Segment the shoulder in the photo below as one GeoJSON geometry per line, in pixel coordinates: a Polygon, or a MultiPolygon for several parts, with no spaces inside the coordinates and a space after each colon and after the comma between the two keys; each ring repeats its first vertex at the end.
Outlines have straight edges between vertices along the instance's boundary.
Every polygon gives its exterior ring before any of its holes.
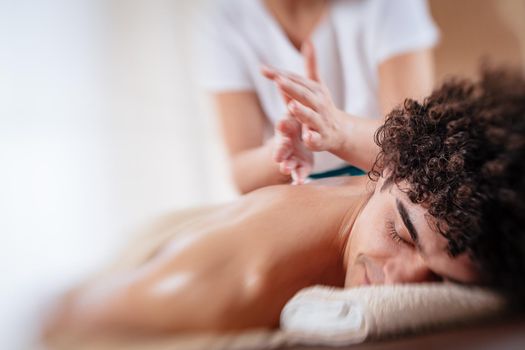
{"type": "MultiPolygon", "coordinates": [[[[213,46],[226,47],[230,50],[239,51],[243,51],[243,54],[251,54],[262,36],[269,35],[268,22],[264,7],[260,0],[214,0],[205,7],[200,17],[203,19],[200,26],[196,31],[203,32],[207,44],[213,46]]],[[[266,46],[263,50],[267,50],[266,46]]]]}
{"type": "Polygon", "coordinates": [[[346,176],[327,178],[313,181],[308,184],[308,186],[319,187],[321,186],[326,187],[345,187],[349,186],[359,188],[364,188],[367,183],[371,181],[368,176],[365,175],[361,176],[346,176]]]}
{"type": "Polygon", "coordinates": [[[260,7],[257,2],[258,0],[213,0],[206,8],[205,12],[208,19],[216,23],[219,23],[223,25],[227,24],[233,27],[240,27],[243,23],[242,19],[258,16],[258,10],[260,7]]]}
{"type": "Polygon", "coordinates": [[[427,0],[354,0],[332,0],[331,6],[334,13],[342,15],[340,18],[351,16],[361,20],[368,20],[370,17],[381,16],[395,17],[403,13],[415,14],[427,11],[428,9],[428,5],[427,0]]]}
{"type": "MultiPolygon", "coordinates": [[[[428,5],[427,0],[394,0],[396,1],[388,0],[357,0],[358,6],[354,5],[355,8],[360,10],[362,15],[367,17],[367,19],[376,18],[380,20],[394,20],[400,18],[405,18],[409,16],[414,18],[417,17],[426,16],[428,11],[428,5]]],[[[347,3],[347,7],[354,1],[340,0],[344,3],[347,3]]]]}
{"type": "Polygon", "coordinates": [[[301,207],[313,202],[320,203],[339,197],[342,193],[344,195],[348,194],[353,195],[365,193],[370,190],[371,180],[366,176],[346,176],[344,177],[339,177],[316,180],[304,185],[277,185],[264,187],[256,190],[244,196],[247,199],[273,206],[291,206],[301,207]]]}

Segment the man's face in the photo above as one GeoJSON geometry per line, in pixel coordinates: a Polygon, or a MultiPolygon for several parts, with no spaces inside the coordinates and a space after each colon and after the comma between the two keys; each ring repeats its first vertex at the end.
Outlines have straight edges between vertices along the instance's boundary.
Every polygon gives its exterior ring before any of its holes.
{"type": "Polygon", "coordinates": [[[437,232],[434,225],[430,225],[428,219],[428,211],[421,206],[413,204],[405,193],[401,191],[403,185],[387,184],[382,177],[378,182],[372,196],[356,220],[350,234],[346,248],[345,255],[347,270],[345,286],[349,287],[368,284],[385,284],[426,282],[443,280],[464,283],[475,283],[479,281],[478,274],[471,260],[466,253],[452,258],[447,251],[447,240],[437,232]]]}

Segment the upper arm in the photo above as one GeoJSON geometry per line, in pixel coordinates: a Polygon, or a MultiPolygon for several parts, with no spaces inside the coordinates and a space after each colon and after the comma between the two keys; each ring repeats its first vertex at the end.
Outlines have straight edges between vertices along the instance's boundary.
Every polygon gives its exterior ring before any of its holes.
{"type": "Polygon", "coordinates": [[[213,96],[221,127],[229,153],[232,155],[245,150],[257,147],[262,145],[264,140],[264,132],[268,122],[263,111],[258,98],[254,91],[232,91],[228,92],[215,93],[213,96]]]}
{"type": "Polygon", "coordinates": [[[387,60],[379,65],[378,71],[379,79],[379,91],[378,91],[382,114],[384,115],[389,112],[392,108],[401,103],[407,98],[419,99],[428,95],[432,90],[434,82],[434,62],[432,49],[429,48],[398,55],[387,60]]]}
{"type": "Polygon", "coordinates": [[[426,0],[378,0],[370,2],[370,20],[367,24],[368,54],[378,74],[378,96],[383,114],[387,113],[395,106],[408,97],[418,98],[427,95],[433,87],[434,71],[432,49],[437,43],[439,39],[439,31],[434,23],[426,0]]]}
{"type": "Polygon", "coordinates": [[[265,117],[256,94],[253,74],[258,73],[258,66],[254,59],[254,52],[247,39],[243,34],[243,25],[238,20],[241,9],[231,5],[230,2],[218,1],[211,4],[210,13],[206,12],[202,26],[198,29],[197,52],[196,58],[199,69],[196,71],[199,83],[204,90],[209,92],[213,100],[229,153],[233,155],[241,151],[259,146],[263,143],[265,117]]]}

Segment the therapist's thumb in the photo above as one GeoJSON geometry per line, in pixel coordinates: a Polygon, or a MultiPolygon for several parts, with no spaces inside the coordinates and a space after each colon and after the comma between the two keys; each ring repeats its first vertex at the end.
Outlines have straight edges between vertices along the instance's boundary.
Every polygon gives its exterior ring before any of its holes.
{"type": "Polygon", "coordinates": [[[306,73],[308,78],[315,81],[320,82],[319,75],[317,69],[317,63],[315,49],[310,39],[307,39],[303,44],[301,48],[302,53],[305,58],[306,69],[306,73]]]}

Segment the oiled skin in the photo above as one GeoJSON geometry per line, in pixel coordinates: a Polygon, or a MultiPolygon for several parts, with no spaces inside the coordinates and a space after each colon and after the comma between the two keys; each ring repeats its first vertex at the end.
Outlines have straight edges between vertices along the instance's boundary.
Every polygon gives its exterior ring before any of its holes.
{"type": "Polygon", "coordinates": [[[131,265],[88,283],[71,293],[51,328],[55,330],[67,328],[82,332],[114,332],[129,331],[150,333],[213,330],[231,330],[258,327],[277,327],[281,308],[299,289],[317,284],[343,287],[346,272],[345,253],[346,241],[356,217],[371,191],[367,177],[358,177],[298,186],[283,185],[268,187],[250,193],[231,203],[201,211],[185,217],[187,225],[177,219],[167,237],[154,251],[145,245],[143,255],[131,265]]]}

